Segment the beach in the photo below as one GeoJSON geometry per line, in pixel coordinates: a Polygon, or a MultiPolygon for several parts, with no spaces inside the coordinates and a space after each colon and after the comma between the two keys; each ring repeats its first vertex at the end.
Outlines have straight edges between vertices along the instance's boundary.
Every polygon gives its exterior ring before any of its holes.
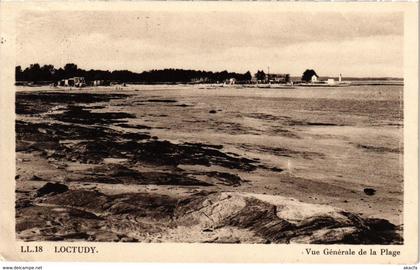
{"type": "Polygon", "coordinates": [[[403,85],[363,85],[343,87],[297,87],[293,89],[261,89],[238,86],[199,85],[129,85],[125,87],[99,87],[72,89],[45,87],[24,87],[16,91],[16,204],[17,238],[27,240],[178,242],[263,243],[401,243],[403,217],[403,85]]]}

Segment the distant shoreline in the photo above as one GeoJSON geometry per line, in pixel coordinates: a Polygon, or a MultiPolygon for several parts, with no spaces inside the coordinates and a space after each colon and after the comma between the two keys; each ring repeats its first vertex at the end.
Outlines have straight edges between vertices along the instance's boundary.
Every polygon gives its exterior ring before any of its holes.
{"type": "Polygon", "coordinates": [[[34,84],[30,85],[26,84],[15,84],[16,87],[21,89],[24,88],[28,88],[32,89],[37,88],[45,88],[47,87],[52,90],[73,90],[80,89],[78,90],[87,89],[110,89],[125,90],[127,86],[132,86],[136,85],[143,86],[177,86],[184,85],[182,86],[201,87],[224,88],[236,88],[241,87],[241,88],[264,89],[288,89],[311,88],[338,88],[354,86],[404,86],[404,81],[390,81],[354,81],[331,85],[327,84],[305,84],[301,83],[295,84],[237,84],[230,85],[228,84],[184,83],[161,83],[157,84],[131,83],[127,83],[123,87],[124,83],[119,84],[110,86],[94,86],[78,87],[56,86],[51,86],[48,84],[34,84]]]}

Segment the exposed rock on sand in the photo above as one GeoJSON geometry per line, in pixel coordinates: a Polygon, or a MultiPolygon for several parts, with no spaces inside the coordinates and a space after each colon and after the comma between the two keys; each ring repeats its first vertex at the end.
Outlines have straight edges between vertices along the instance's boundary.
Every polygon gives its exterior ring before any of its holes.
{"type": "Polygon", "coordinates": [[[58,106],[61,104],[76,104],[83,103],[87,104],[101,102],[107,102],[113,99],[122,99],[128,96],[124,94],[110,94],[106,95],[100,94],[69,93],[64,95],[59,92],[40,92],[33,91],[29,92],[19,92],[19,101],[16,105],[16,113],[24,115],[30,115],[42,113],[47,112],[56,106],[58,106]]]}
{"type": "Polygon", "coordinates": [[[65,192],[69,189],[68,188],[66,185],[58,183],[47,183],[37,191],[37,196],[39,197],[43,196],[47,194],[56,194],[65,192]]]}
{"type": "Polygon", "coordinates": [[[366,188],[363,190],[365,194],[371,196],[375,194],[376,192],[376,190],[372,188],[366,188]]]}
{"type": "Polygon", "coordinates": [[[180,202],[176,210],[175,215],[178,224],[198,226],[202,228],[211,228],[215,229],[230,226],[251,231],[266,242],[281,243],[311,243],[326,244],[337,243],[360,244],[383,244],[398,243],[401,239],[395,232],[396,227],[385,220],[364,219],[354,214],[329,206],[303,203],[290,198],[269,195],[234,193],[217,193],[204,197],[200,195],[193,199],[189,198],[180,202]],[[380,223],[380,231],[376,223],[380,223]]]}
{"type": "Polygon", "coordinates": [[[27,217],[17,223],[18,236],[26,240],[48,239],[53,240],[93,240],[98,241],[130,239],[134,241],[202,242],[285,243],[306,243],[329,244],[336,243],[359,244],[399,244],[401,240],[396,227],[385,220],[375,219],[365,219],[344,210],[324,205],[308,204],[287,197],[233,192],[203,192],[175,197],[153,193],[136,193],[109,195],[96,191],[70,190],[64,193],[37,199],[34,207],[20,209],[18,215],[27,217]]]}

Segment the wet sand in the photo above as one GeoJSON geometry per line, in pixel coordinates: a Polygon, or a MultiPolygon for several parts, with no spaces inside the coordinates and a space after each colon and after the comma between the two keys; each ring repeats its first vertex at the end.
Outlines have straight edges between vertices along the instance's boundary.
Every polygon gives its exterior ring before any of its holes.
{"type": "Polygon", "coordinates": [[[292,243],[399,243],[402,226],[403,184],[403,131],[402,86],[362,86],[337,88],[257,89],[234,87],[199,86],[130,86],[120,91],[110,88],[64,90],[47,88],[18,91],[16,95],[16,144],[17,158],[16,193],[17,237],[26,240],[56,240],[175,242],[292,243]],[[298,214],[303,209],[312,209],[308,215],[298,214]]]}

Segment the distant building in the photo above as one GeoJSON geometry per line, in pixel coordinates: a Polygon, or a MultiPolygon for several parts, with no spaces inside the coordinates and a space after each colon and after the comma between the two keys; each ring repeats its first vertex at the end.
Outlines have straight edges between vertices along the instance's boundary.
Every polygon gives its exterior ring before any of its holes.
{"type": "Polygon", "coordinates": [[[228,84],[232,85],[236,84],[236,79],[235,78],[231,78],[228,80],[228,84]]]}
{"type": "Polygon", "coordinates": [[[270,83],[287,83],[290,79],[290,75],[288,74],[266,74],[266,81],[270,83]]]}
{"type": "Polygon", "coordinates": [[[206,83],[210,82],[210,79],[207,77],[198,77],[200,78],[195,78],[191,79],[191,83],[206,83]]]}
{"type": "Polygon", "coordinates": [[[318,75],[314,74],[311,78],[311,83],[317,83],[318,81],[318,77],[319,79],[318,75]]]}
{"type": "Polygon", "coordinates": [[[336,83],[334,79],[331,78],[327,80],[327,84],[330,85],[335,85],[336,83]]]}
{"type": "Polygon", "coordinates": [[[74,77],[72,78],[64,79],[59,82],[58,84],[59,86],[72,87],[82,87],[86,86],[86,83],[84,77],[74,77]]]}
{"type": "Polygon", "coordinates": [[[105,85],[105,81],[103,80],[93,80],[92,82],[93,86],[98,86],[105,85]]]}

